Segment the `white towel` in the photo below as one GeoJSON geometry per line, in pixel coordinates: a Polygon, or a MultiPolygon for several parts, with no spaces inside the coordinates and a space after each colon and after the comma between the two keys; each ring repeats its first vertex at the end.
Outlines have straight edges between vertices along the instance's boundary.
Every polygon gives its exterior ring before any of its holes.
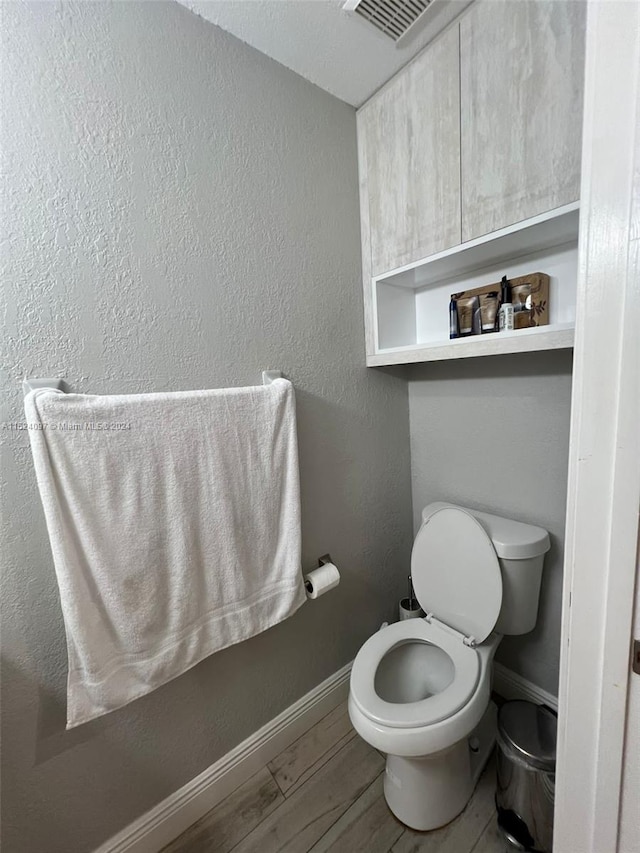
{"type": "Polygon", "coordinates": [[[121,396],[90,396],[35,389],[24,400],[38,484],[45,513],[61,597],[69,659],[67,729],[118,708],[164,684],[218,650],[251,637],[289,617],[306,600],[300,562],[300,510],[294,392],[291,383],[281,378],[270,385],[235,389],[121,396]]]}

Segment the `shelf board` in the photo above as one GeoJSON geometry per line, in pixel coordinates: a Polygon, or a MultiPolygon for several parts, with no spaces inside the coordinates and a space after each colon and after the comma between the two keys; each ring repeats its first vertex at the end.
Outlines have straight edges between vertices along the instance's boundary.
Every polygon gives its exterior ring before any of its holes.
{"type": "Polygon", "coordinates": [[[579,224],[579,201],[564,206],[456,246],[392,271],[377,276],[372,279],[374,288],[378,281],[398,287],[413,289],[428,287],[437,282],[462,278],[470,272],[494,265],[501,265],[513,259],[570,243],[577,243],[579,224]]]}
{"type": "Polygon", "coordinates": [[[367,356],[367,366],[372,367],[485,356],[556,349],[572,348],[574,340],[574,324],[559,324],[515,331],[480,335],[459,339],[420,344],[383,350],[376,354],[367,356]]]}

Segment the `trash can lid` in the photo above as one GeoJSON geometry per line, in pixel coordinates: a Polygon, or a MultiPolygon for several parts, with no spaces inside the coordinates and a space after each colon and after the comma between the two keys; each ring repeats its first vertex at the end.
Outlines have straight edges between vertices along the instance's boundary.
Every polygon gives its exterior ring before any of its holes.
{"type": "Polygon", "coordinates": [[[557,716],[552,710],[544,706],[521,700],[507,701],[501,706],[498,716],[498,731],[504,743],[513,749],[520,758],[533,767],[550,772],[555,772],[557,732],[557,716]]]}

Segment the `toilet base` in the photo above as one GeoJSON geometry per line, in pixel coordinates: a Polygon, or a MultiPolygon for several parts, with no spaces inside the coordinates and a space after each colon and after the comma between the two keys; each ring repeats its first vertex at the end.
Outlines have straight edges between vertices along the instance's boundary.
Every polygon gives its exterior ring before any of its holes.
{"type": "Polygon", "coordinates": [[[467,737],[445,750],[434,755],[412,758],[391,755],[387,756],[384,786],[385,797],[390,809],[398,819],[411,828],[422,831],[435,829],[450,822],[462,811],[468,802],[495,743],[497,708],[494,702],[490,702],[479,724],[467,737]]]}

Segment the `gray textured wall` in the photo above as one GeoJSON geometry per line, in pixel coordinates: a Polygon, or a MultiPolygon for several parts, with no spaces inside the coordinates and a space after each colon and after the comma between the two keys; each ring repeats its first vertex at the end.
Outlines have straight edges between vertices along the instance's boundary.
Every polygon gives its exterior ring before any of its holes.
{"type": "Polygon", "coordinates": [[[530,634],[502,639],[496,660],[557,696],[562,585],[562,569],[568,454],[572,351],[554,351],[419,365],[411,368],[409,387],[414,525],[417,530],[422,508],[434,499],[446,500],[540,525],[550,532],[552,547],[545,560],[538,623],[530,634]]]}
{"type": "Polygon", "coordinates": [[[68,733],[64,731],[66,654],[58,594],[26,434],[3,431],[4,559],[2,575],[3,853],[84,853],[168,795],[355,655],[362,641],[391,613],[403,583],[412,538],[407,386],[403,378],[364,368],[354,110],[173,3],[2,4],[2,150],[6,174],[2,255],[7,317],[3,421],[22,420],[19,380],[24,375],[64,375],[79,392],[104,393],[256,384],[263,368],[280,368],[297,386],[305,566],[329,550],[344,574],[339,589],[257,638],[214,655],[186,675],[120,711],[68,733]]]}

